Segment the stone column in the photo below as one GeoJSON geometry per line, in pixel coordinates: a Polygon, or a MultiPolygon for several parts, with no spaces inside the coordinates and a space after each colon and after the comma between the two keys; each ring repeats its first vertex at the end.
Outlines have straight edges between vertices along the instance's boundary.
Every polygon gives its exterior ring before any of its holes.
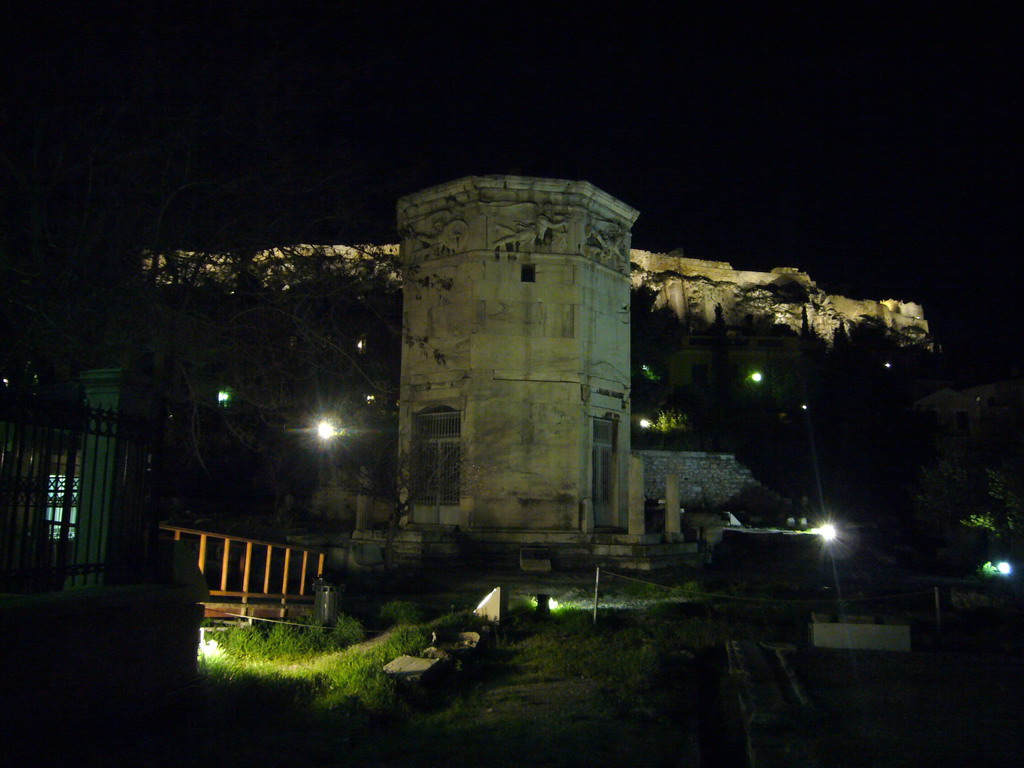
{"type": "MultiPolygon", "coordinates": [[[[73,565],[112,566],[110,534],[115,517],[114,503],[119,462],[116,415],[121,411],[123,372],[119,369],[96,369],[83,372],[80,376],[87,406],[98,410],[90,419],[89,428],[83,437],[78,508],[78,522],[77,541],[73,556],[73,565]]],[[[96,571],[87,571],[68,578],[66,587],[98,586],[106,582],[107,572],[102,568],[96,571]]]]}
{"type": "Polygon", "coordinates": [[[643,461],[641,456],[632,453],[629,458],[629,514],[628,533],[632,535],[641,535],[646,534],[644,504],[645,498],[643,476],[643,461]]]}
{"type": "Polygon", "coordinates": [[[580,513],[581,517],[580,524],[580,529],[582,533],[592,533],[594,529],[594,519],[592,499],[588,498],[583,498],[580,502],[580,513]]]}
{"type": "Polygon", "coordinates": [[[680,498],[679,477],[677,473],[667,473],[665,479],[665,533],[671,535],[680,533],[680,517],[679,510],[680,506],[679,499],[680,498]]]}

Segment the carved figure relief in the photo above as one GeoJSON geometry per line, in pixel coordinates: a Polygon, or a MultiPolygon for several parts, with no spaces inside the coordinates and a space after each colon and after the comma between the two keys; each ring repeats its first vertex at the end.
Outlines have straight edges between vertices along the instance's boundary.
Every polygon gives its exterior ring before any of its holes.
{"type": "Polygon", "coordinates": [[[591,219],[587,224],[585,230],[585,255],[598,261],[616,267],[622,266],[628,259],[625,248],[627,231],[619,225],[614,222],[602,219],[591,219]]]}
{"type": "Polygon", "coordinates": [[[414,224],[407,224],[399,233],[410,244],[410,254],[413,260],[448,255],[464,251],[470,231],[469,224],[461,218],[458,210],[450,208],[437,212],[425,221],[426,227],[420,230],[414,224]]]}
{"type": "Polygon", "coordinates": [[[490,248],[510,251],[565,250],[569,219],[567,215],[558,216],[554,212],[552,206],[546,204],[543,208],[531,203],[506,206],[502,216],[492,219],[490,230],[490,248]]]}

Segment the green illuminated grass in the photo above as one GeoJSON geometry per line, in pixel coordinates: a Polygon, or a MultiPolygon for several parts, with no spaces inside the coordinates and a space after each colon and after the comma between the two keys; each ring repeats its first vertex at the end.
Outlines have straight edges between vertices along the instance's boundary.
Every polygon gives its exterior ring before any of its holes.
{"type": "Polygon", "coordinates": [[[450,638],[459,630],[479,629],[479,621],[468,612],[448,614],[429,624],[408,623],[418,617],[419,605],[391,602],[379,615],[396,626],[379,639],[322,651],[317,641],[296,636],[306,628],[265,628],[256,632],[241,632],[226,641],[224,655],[203,662],[212,722],[217,722],[217,756],[223,756],[247,739],[250,746],[230,756],[241,764],[281,761],[287,756],[272,752],[280,744],[301,742],[304,757],[330,763],[341,753],[353,764],[428,766],[463,765],[487,754],[501,765],[594,766],[628,764],[640,743],[648,765],[674,765],[694,738],[692,728],[700,710],[696,683],[708,651],[733,638],[786,639],[792,618],[759,604],[720,605],[679,599],[697,590],[689,584],[656,593],[664,599],[641,610],[601,610],[596,626],[590,608],[561,607],[545,617],[523,606],[508,616],[479,651],[452,663],[451,672],[433,685],[411,687],[398,684],[383,673],[384,664],[403,654],[417,655],[431,643],[431,632],[450,638]],[[681,718],[689,718],[690,730],[678,727],[681,718]],[[311,742],[306,735],[312,727],[318,736],[311,742]]]}
{"type": "Polygon", "coordinates": [[[340,616],[337,627],[329,631],[316,627],[309,628],[275,624],[271,628],[249,627],[217,634],[223,654],[203,658],[201,668],[212,697],[236,709],[267,708],[271,711],[281,706],[321,713],[339,709],[374,715],[393,714],[403,711],[404,705],[396,693],[395,684],[383,671],[383,666],[398,655],[417,653],[429,644],[430,634],[426,627],[403,626],[394,630],[384,640],[369,647],[353,646],[350,641],[364,634],[355,620],[340,616]],[[337,651],[341,643],[350,646],[337,651]]]}

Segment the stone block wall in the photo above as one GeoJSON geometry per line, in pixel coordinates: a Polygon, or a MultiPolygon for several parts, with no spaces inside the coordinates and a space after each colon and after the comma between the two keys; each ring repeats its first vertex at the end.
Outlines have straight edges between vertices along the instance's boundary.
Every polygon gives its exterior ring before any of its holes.
{"type": "Polygon", "coordinates": [[[759,485],[748,468],[737,461],[733,454],[683,451],[643,450],[634,452],[643,459],[645,496],[650,499],[665,499],[665,476],[670,473],[678,474],[680,482],[680,503],[683,508],[721,508],[746,488],[759,485]]]}

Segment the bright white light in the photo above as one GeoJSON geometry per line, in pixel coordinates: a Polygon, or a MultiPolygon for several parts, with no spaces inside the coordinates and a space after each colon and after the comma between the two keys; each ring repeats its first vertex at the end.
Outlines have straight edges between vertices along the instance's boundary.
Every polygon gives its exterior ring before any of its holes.
{"type": "Polygon", "coordinates": [[[1012,567],[1007,561],[1001,561],[996,564],[996,567],[1000,574],[1005,575],[1003,576],[1009,575],[1012,571],[1012,567]]]}
{"type": "Polygon", "coordinates": [[[323,440],[329,440],[336,436],[338,432],[334,425],[327,421],[321,421],[317,426],[317,435],[323,440]]]}
{"type": "Polygon", "coordinates": [[[198,656],[201,658],[209,658],[222,656],[224,652],[215,639],[206,639],[206,628],[200,628],[200,637],[198,647],[198,656]]]}
{"type": "Polygon", "coordinates": [[[806,404],[802,404],[801,407],[801,409],[806,410],[808,410],[808,406],[806,404]]]}
{"type": "Polygon", "coordinates": [[[548,603],[549,610],[555,610],[559,607],[559,603],[553,598],[549,598],[548,603]]]}
{"type": "Polygon", "coordinates": [[[226,390],[220,390],[217,395],[217,400],[219,404],[223,405],[229,402],[230,398],[230,392],[226,390]]]}
{"type": "Polygon", "coordinates": [[[753,382],[760,383],[763,379],[763,375],[759,372],[754,372],[750,377],[753,382]]]}
{"type": "Polygon", "coordinates": [[[367,403],[371,403],[375,401],[375,395],[369,394],[371,395],[366,395],[366,401],[367,403]]]}
{"type": "Polygon", "coordinates": [[[641,418],[639,422],[639,426],[643,429],[648,429],[651,425],[651,421],[645,418],[641,418]]]}
{"type": "Polygon", "coordinates": [[[834,540],[837,536],[837,532],[835,526],[831,524],[825,524],[817,529],[816,531],[826,542],[834,540]]]}
{"type": "Polygon", "coordinates": [[[885,362],[883,367],[890,368],[892,367],[890,362],[885,362]]]}

